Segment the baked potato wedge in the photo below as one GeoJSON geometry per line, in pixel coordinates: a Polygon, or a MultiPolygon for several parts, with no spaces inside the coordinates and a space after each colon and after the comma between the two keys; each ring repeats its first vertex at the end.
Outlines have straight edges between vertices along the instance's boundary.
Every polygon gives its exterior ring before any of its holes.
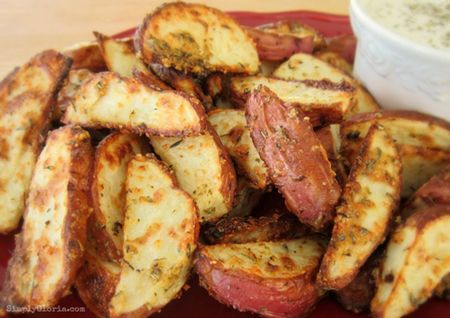
{"type": "Polygon", "coordinates": [[[31,183],[22,230],[16,238],[16,246],[7,268],[5,281],[0,299],[2,309],[9,305],[20,307],[24,306],[45,308],[55,306],[61,298],[67,294],[76,277],[77,272],[83,262],[84,249],[86,238],[86,224],[90,212],[89,193],[90,176],[92,167],[93,155],[89,134],[78,127],[66,126],[49,133],[46,144],[38,158],[31,183]]]}
{"type": "Polygon", "coordinates": [[[401,194],[402,198],[408,198],[434,175],[447,167],[450,163],[450,152],[419,147],[407,145],[400,145],[398,146],[402,163],[402,187],[401,194]]]}
{"type": "Polygon", "coordinates": [[[48,50],[36,55],[21,67],[17,69],[0,82],[0,233],[5,234],[9,233],[16,229],[22,216],[33,170],[51,120],[51,115],[55,102],[57,93],[70,67],[70,60],[54,50],[48,50]]]}
{"type": "Polygon", "coordinates": [[[298,239],[273,242],[262,242],[239,244],[222,244],[206,246],[202,246],[198,251],[195,262],[195,269],[199,276],[200,284],[218,301],[241,311],[250,311],[265,317],[295,318],[306,315],[319,300],[321,294],[314,281],[323,251],[323,242],[314,238],[307,237],[298,239]]]}
{"type": "Polygon", "coordinates": [[[208,120],[220,138],[221,141],[243,175],[247,177],[255,188],[262,189],[266,188],[270,182],[266,165],[261,159],[252,141],[245,116],[245,111],[237,109],[216,109],[208,114],[208,120]]]}
{"type": "Polygon", "coordinates": [[[149,72],[144,63],[134,54],[133,45],[134,44],[116,40],[108,36],[102,34],[98,32],[94,32],[100,52],[109,71],[115,72],[124,77],[132,77],[134,69],[145,72],[149,72]]]}
{"type": "Polygon", "coordinates": [[[273,72],[272,76],[287,80],[315,80],[313,81],[327,80],[336,84],[343,83],[347,83],[355,88],[355,101],[344,115],[344,118],[348,118],[357,113],[378,111],[380,108],[368,91],[358,82],[340,70],[310,54],[299,53],[290,57],[287,61],[283,63],[273,72]]]}
{"type": "Polygon", "coordinates": [[[149,148],[141,138],[132,134],[119,132],[114,132],[101,141],[96,150],[93,174],[93,180],[91,188],[91,194],[93,206],[93,213],[89,221],[89,234],[91,239],[95,241],[96,245],[103,247],[97,251],[104,259],[118,262],[122,259],[123,241],[123,229],[125,206],[125,187],[127,167],[130,160],[137,154],[145,153],[149,148]]]}
{"type": "Polygon", "coordinates": [[[340,126],[337,124],[333,124],[321,128],[315,131],[316,134],[320,142],[324,148],[326,152],[332,168],[336,175],[337,180],[341,186],[345,185],[347,177],[347,172],[344,165],[342,158],[340,154],[341,141],[340,132],[340,126]]]}
{"type": "Polygon", "coordinates": [[[387,248],[385,257],[382,261],[376,282],[377,286],[376,293],[371,303],[371,309],[374,317],[403,317],[414,310],[432,296],[433,290],[446,275],[450,273],[450,234],[449,230],[450,222],[450,207],[446,205],[436,205],[416,212],[402,225],[397,228],[390,239],[387,248]]]}
{"type": "Polygon", "coordinates": [[[84,127],[126,129],[134,133],[139,134],[170,136],[179,136],[197,134],[203,131],[206,126],[206,118],[203,107],[198,100],[175,91],[161,91],[149,88],[135,79],[121,77],[117,73],[105,72],[96,74],[81,86],[72,103],[67,109],[62,120],[66,123],[78,124],[84,127]]]}
{"type": "Polygon", "coordinates": [[[211,224],[204,229],[203,234],[208,244],[239,244],[255,242],[266,242],[296,238],[303,236],[307,233],[307,228],[301,225],[296,217],[291,214],[274,214],[270,216],[254,217],[240,217],[224,218],[213,224],[211,224]]]}
{"type": "Polygon", "coordinates": [[[82,84],[88,80],[93,74],[92,72],[86,69],[75,69],[70,71],[65,79],[64,83],[58,93],[56,105],[53,112],[53,120],[60,120],[66,110],[73,101],[75,96],[82,84]]]}
{"type": "Polygon", "coordinates": [[[353,86],[346,83],[336,84],[327,80],[319,81],[293,81],[274,78],[268,78],[261,76],[249,76],[247,77],[235,77],[231,79],[230,88],[231,99],[234,104],[240,106],[244,106],[252,91],[262,85],[267,87],[277,95],[284,103],[292,105],[298,108],[310,118],[311,124],[315,127],[334,123],[338,123],[343,120],[344,114],[353,106],[355,92],[353,86]]]}
{"type": "Polygon", "coordinates": [[[98,256],[98,252],[101,248],[95,249],[87,247],[85,252],[84,263],[78,273],[74,284],[81,299],[88,309],[95,314],[98,318],[108,317],[109,313],[109,304],[111,299],[114,294],[115,289],[120,277],[120,267],[117,263],[107,261],[98,256]]]}
{"type": "Polygon", "coordinates": [[[198,237],[198,221],[196,205],[190,196],[184,191],[180,189],[175,178],[166,166],[151,155],[144,156],[138,155],[128,164],[126,187],[126,206],[124,226],[124,241],[123,258],[121,265],[120,278],[110,303],[109,312],[110,317],[147,317],[151,314],[158,311],[180,293],[189,275],[198,237]]]}
{"type": "Polygon", "coordinates": [[[352,66],[354,62],[357,40],[354,35],[343,35],[341,36],[337,36],[329,40],[326,49],[328,51],[334,52],[338,54],[344,58],[352,66]]]}
{"type": "Polygon", "coordinates": [[[168,86],[149,70],[142,60],[138,58],[134,51],[133,43],[117,40],[97,32],[93,32],[97,39],[98,45],[108,70],[112,72],[115,72],[124,77],[133,77],[135,71],[142,73],[151,78],[153,86],[163,89],[171,89],[168,86]]]}
{"type": "Polygon", "coordinates": [[[319,285],[325,289],[339,290],[348,285],[357,275],[360,269],[375,249],[384,241],[389,229],[393,214],[399,204],[401,181],[401,164],[399,153],[393,140],[382,128],[374,125],[370,130],[355,161],[346,184],[344,188],[340,203],[336,209],[336,215],[331,239],[321,264],[320,270],[317,278],[319,285]]]}
{"type": "Polygon", "coordinates": [[[314,40],[312,35],[307,35],[302,37],[290,34],[279,33],[262,29],[247,27],[246,31],[255,42],[258,55],[261,60],[272,61],[281,61],[291,56],[291,55],[299,52],[312,53],[314,46],[314,40]]]}
{"type": "Polygon", "coordinates": [[[197,136],[183,137],[164,137],[152,136],[150,140],[156,154],[173,169],[181,188],[191,195],[199,209],[200,222],[216,220],[229,212],[232,208],[236,190],[236,175],[233,164],[219,138],[210,126],[203,134],[197,136]]]}
{"type": "Polygon", "coordinates": [[[408,145],[445,151],[450,151],[450,124],[444,120],[427,115],[412,111],[396,110],[385,110],[377,112],[358,114],[347,120],[341,124],[342,152],[344,158],[348,161],[347,165],[351,167],[351,160],[356,157],[362,142],[372,124],[377,123],[384,127],[398,145],[408,145]]]}
{"type": "Polygon", "coordinates": [[[324,228],[333,218],[333,212],[339,198],[341,190],[336,180],[326,153],[322,145],[313,130],[308,118],[297,108],[289,104],[285,104],[271,91],[266,87],[260,87],[252,93],[248,100],[246,108],[246,116],[252,139],[256,148],[267,167],[272,181],[284,198],[288,209],[296,215],[303,222],[318,230],[324,228]]]}
{"type": "Polygon", "coordinates": [[[204,5],[178,2],[164,4],[146,17],[136,32],[135,39],[135,48],[147,64],[157,63],[187,73],[204,74],[217,71],[225,73],[239,73],[252,74],[258,72],[259,62],[258,55],[253,41],[234,19],[227,14],[216,9],[211,8],[204,5]]]}

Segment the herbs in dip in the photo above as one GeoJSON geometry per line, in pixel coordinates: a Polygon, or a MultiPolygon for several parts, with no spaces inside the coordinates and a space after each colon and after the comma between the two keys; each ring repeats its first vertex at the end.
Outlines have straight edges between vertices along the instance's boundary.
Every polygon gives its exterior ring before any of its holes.
{"type": "Polygon", "coordinates": [[[362,8],[375,20],[379,23],[398,34],[413,41],[436,49],[445,51],[450,53],[450,0],[358,0],[362,8]]]}

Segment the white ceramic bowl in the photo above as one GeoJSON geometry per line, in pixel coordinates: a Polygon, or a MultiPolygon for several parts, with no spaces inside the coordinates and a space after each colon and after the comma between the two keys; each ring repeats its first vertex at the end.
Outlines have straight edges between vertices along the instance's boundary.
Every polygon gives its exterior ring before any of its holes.
{"type": "Polygon", "coordinates": [[[403,109],[414,110],[440,117],[450,121],[450,54],[436,49],[426,47],[404,38],[379,24],[366,13],[359,4],[359,0],[352,0],[350,6],[350,18],[353,30],[358,40],[354,69],[354,74],[369,90],[383,107],[389,109],[403,109]]]}

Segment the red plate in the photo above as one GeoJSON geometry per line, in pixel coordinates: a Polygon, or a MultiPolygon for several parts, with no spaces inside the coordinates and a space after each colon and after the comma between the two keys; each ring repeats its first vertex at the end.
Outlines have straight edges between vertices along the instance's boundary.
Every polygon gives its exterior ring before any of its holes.
{"type": "MultiPolygon", "coordinates": [[[[183,317],[210,318],[233,318],[256,317],[251,314],[238,312],[219,303],[209,296],[206,291],[197,285],[197,277],[193,277],[190,283],[191,288],[183,294],[181,298],[172,302],[158,314],[151,316],[156,318],[183,317]]],[[[317,29],[327,36],[345,35],[352,33],[348,17],[307,11],[292,11],[288,12],[270,13],[236,12],[230,13],[239,23],[250,26],[254,26],[281,20],[295,20],[300,21],[317,29]]],[[[86,309],[74,290],[74,294],[66,297],[60,302],[59,308],[55,306],[54,311],[60,310],[59,313],[44,312],[24,315],[21,317],[35,317],[46,318],[53,317],[76,318],[85,317],[94,318],[95,316],[86,309]],[[73,312],[61,312],[61,310],[73,312]]],[[[331,298],[326,298],[320,302],[316,308],[308,317],[313,318],[327,318],[331,317],[338,318],[367,317],[367,315],[355,314],[345,311],[331,298]]],[[[450,317],[450,302],[433,299],[422,306],[415,312],[408,317],[412,318],[439,317],[450,317]]],[[[7,262],[13,249],[13,236],[0,236],[0,281],[3,281],[7,262]]],[[[135,28],[116,34],[117,38],[133,35],[135,28]]],[[[270,200],[277,200],[272,195],[270,200]]]]}

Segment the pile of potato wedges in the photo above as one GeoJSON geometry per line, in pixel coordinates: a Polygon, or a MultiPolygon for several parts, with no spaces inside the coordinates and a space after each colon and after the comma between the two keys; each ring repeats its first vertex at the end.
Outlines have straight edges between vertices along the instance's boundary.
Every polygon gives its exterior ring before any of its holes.
{"type": "Polygon", "coordinates": [[[324,296],[335,297],[347,310],[372,313],[375,317],[404,317],[432,297],[449,298],[450,287],[450,122],[411,111],[383,110],[352,73],[355,40],[351,35],[330,39],[302,23],[282,21],[254,28],[241,26],[228,14],[203,5],[176,2],[165,4],[147,15],[132,38],[118,39],[94,31],[94,42],[77,44],[61,52],[50,50],[39,53],[0,82],[0,234],[17,236],[0,294],[0,313],[7,313],[8,308],[52,307],[73,290],[97,317],[148,317],[182,294],[191,275],[218,301],[237,310],[251,312],[266,317],[293,318],[306,316],[324,296]],[[269,192],[279,192],[284,208],[261,212],[261,201],[269,192]]]}

